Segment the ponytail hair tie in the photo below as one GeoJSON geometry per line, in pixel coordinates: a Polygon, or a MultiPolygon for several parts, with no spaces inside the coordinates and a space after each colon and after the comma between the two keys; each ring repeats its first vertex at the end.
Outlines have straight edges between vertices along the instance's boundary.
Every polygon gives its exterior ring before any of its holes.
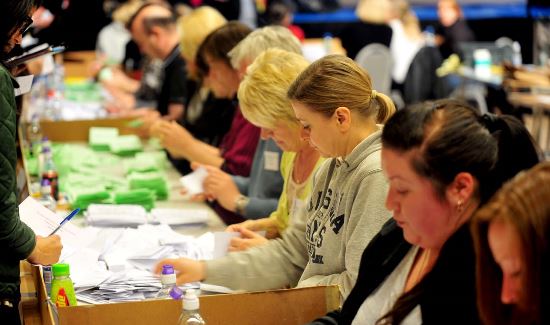
{"type": "Polygon", "coordinates": [[[498,126],[499,118],[497,115],[491,113],[486,113],[482,115],[480,119],[480,123],[487,129],[488,129],[491,134],[500,128],[498,126]]]}
{"type": "Polygon", "coordinates": [[[376,90],[372,89],[371,92],[371,99],[376,99],[378,94],[378,92],[376,90]]]}

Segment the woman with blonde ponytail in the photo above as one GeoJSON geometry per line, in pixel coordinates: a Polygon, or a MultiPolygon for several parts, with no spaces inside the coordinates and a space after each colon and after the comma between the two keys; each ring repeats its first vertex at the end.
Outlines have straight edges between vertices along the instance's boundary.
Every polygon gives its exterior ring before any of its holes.
{"type": "MultiPolygon", "coordinates": [[[[391,216],[383,205],[388,185],[381,172],[381,122],[385,122],[396,109],[386,96],[372,89],[370,77],[349,58],[342,56],[328,56],[315,62],[303,70],[289,86],[285,86],[286,100],[292,107],[290,119],[298,120],[302,139],[307,141],[326,159],[314,174],[310,197],[305,203],[294,207],[289,227],[276,239],[247,251],[230,254],[224,258],[208,261],[193,261],[188,259],[164,260],[157,265],[157,271],[165,264],[172,264],[178,271],[178,283],[197,281],[226,286],[233,289],[260,290],[297,286],[338,285],[342,299],[346,298],[356,281],[362,252],[381,227],[391,216]]],[[[265,97],[266,106],[250,105],[263,108],[252,115],[249,109],[246,114],[253,120],[268,113],[275,100],[268,100],[270,92],[279,91],[275,86],[268,93],[261,91],[256,96],[265,97]]],[[[282,55],[272,56],[272,72],[269,80],[281,79],[282,70],[278,57],[282,55]]],[[[247,80],[256,78],[258,62],[248,72],[247,80]]],[[[302,60],[288,58],[288,64],[299,65],[302,60]]],[[[269,58],[264,54],[262,64],[270,64],[269,58]]],[[[249,86],[239,90],[239,97],[245,94],[249,86]]],[[[248,85],[258,87],[258,82],[248,85]]],[[[277,121],[283,121],[282,116],[278,116],[277,121]]]]}

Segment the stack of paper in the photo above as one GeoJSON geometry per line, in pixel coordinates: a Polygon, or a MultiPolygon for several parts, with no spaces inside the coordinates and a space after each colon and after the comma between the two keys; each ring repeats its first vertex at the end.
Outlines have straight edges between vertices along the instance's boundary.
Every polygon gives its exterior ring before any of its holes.
{"type": "Polygon", "coordinates": [[[111,140],[110,145],[111,152],[121,156],[129,156],[134,154],[143,150],[143,147],[141,141],[138,136],[134,135],[123,135],[118,137],[111,140]]]}
{"type": "Polygon", "coordinates": [[[88,208],[89,205],[95,203],[102,203],[110,198],[110,194],[106,190],[104,186],[98,185],[96,186],[82,187],[78,187],[74,186],[72,187],[66,188],[67,193],[72,206],[76,208],[77,207],[83,210],[88,208]]]}
{"type": "Polygon", "coordinates": [[[130,174],[133,172],[142,172],[157,171],[161,171],[165,169],[167,165],[167,159],[165,151],[157,151],[155,152],[140,152],[135,155],[134,159],[125,161],[125,166],[126,174],[130,174]]]}
{"type": "Polygon", "coordinates": [[[89,131],[89,144],[92,149],[99,151],[107,151],[110,149],[110,145],[111,141],[119,136],[119,131],[117,128],[105,127],[91,127],[89,131]]]}
{"type": "Polygon", "coordinates": [[[156,196],[156,199],[161,200],[166,200],[168,197],[168,185],[166,179],[164,175],[158,172],[144,172],[142,173],[134,172],[127,177],[129,183],[130,189],[148,189],[154,191],[156,196]]]}
{"type": "Polygon", "coordinates": [[[196,209],[184,209],[162,208],[153,208],[150,213],[151,217],[151,221],[154,223],[158,222],[158,223],[171,225],[175,226],[182,225],[189,225],[206,224],[208,221],[208,213],[206,210],[196,209]]]}
{"type": "Polygon", "coordinates": [[[118,191],[114,193],[113,198],[113,203],[118,204],[135,204],[143,206],[149,212],[154,206],[154,202],[156,197],[154,192],[145,188],[141,188],[143,189],[138,189],[126,191],[118,191]]]}
{"type": "Polygon", "coordinates": [[[86,220],[89,225],[100,227],[136,227],[139,225],[147,223],[147,212],[142,206],[136,205],[120,205],[98,204],[90,204],[86,213],[86,220]]]}

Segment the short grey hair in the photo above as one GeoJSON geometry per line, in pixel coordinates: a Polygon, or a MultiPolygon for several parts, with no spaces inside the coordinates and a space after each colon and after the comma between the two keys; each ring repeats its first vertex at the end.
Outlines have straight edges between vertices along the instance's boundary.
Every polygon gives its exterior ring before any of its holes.
{"type": "Polygon", "coordinates": [[[238,69],[241,62],[248,60],[250,64],[264,51],[271,48],[276,48],[301,55],[302,53],[300,41],[292,33],[288,28],[281,26],[267,26],[256,30],[251,33],[234,47],[228,54],[232,65],[234,69],[238,69]]]}

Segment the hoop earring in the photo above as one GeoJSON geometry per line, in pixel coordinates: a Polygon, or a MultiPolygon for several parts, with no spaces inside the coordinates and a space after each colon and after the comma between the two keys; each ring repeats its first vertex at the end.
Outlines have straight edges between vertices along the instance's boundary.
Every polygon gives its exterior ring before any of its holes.
{"type": "Polygon", "coordinates": [[[463,204],[462,200],[458,200],[457,203],[457,211],[458,213],[462,213],[464,208],[463,205],[463,204]]]}

